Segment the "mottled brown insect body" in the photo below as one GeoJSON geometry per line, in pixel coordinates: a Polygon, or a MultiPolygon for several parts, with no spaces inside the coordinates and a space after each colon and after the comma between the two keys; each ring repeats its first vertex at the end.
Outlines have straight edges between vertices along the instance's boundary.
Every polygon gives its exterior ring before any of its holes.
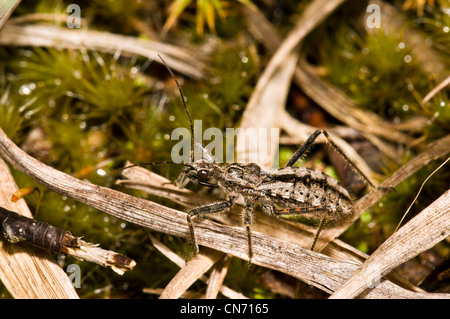
{"type": "MultiPolygon", "coordinates": [[[[363,173],[346,155],[324,129],[317,129],[297,150],[289,160],[284,168],[272,171],[265,171],[255,163],[245,164],[236,163],[230,164],[219,164],[215,162],[211,155],[206,152],[206,159],[194,162],[194,152],[191,153],[191,163],[157,162],[140,164],[132,166],[138,166],[162,164],[175,164],[184,166],[184,175],[196,184],[209,187],[221,188],[227,193],[228,197],[227,201],[218,202],[196,208],[189,211],[187,215],[187,219],[193,250],[187,259],[199,252],[192,220],[195,217],[224,211],[231,207],[239,197],[243,198],[245,206],[242,212],[242,218],[248,234],[248,256],[250,265],[253,253],[250,227],[252,222],[254,206],[260,205],[263,211],[270,215],[285,217],[289,215],[299,215],[320,219],[320,224],[310,249],[314,249],[315,244],[326,221],[344,218],[352,212],[352,202],[349,192],[333,178],[319,171],[303,167],[298,168],[293,166],[297,161],[309,148],[320,134],[324,135],[327,140],[371,187],[375,188],[374,184],[363,173]]],[[[194,150],[194,127],[181,88],[174,74],[161,57],[178,87],[185,111],[190,123],[192,151],[194,150]]]]}
{"type": "Polygon", "coordinates": [[[317,210],[314,217],[318,217],[318,212],[328,210],[332,212],[329,216],[329,220],[339,217],[338,215],[346,214],[350,213],[352,206],[351,198],[347,190],[343,187],[333,178],[319,171],[303,167],[294,168],[292,167],[286,167],[263,176],[261,184],[257,186],[258,190],[268,190],[267,203],[263,203],[263,207],[272,206],[274,213],[302,211],[306,214],[310,210],[317,210]]]}
{"type": "Polygon", "coordinates": [[[187,216],[194,250],[191,255],[196,253],[198,249],[191,217],[222,211],[232,206],[239,197],[243,198],[245,205],[242,215],[243,221],[248,232],[249,262],[252,256],[250,227],[253,217],[253,210],[256,205],[260,205],[263,212],[279,217],[297,215],[322,220],[313,242],[311,249],[314,247],[325,221],[332,221],[347,217],[352,212],[352,203],[350,195],[346,189],[339,184],[337,180],[319,171],[303,167],[285,167],[277,170],[269,171],[262,170],[260,166],[254,163],[246,164],[235,163],[231,164],[218,164],[205,160],[185,165],[184,173],[189,179],[198,184],[213,187],[220,187],[228,194],[229,200],[204,206],[191,210],[187,216]]]}

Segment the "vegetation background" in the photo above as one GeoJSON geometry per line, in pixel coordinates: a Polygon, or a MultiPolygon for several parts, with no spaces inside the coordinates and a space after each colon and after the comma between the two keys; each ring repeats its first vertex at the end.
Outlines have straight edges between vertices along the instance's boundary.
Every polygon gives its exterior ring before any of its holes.
{"type": "MultiPolygon", "coordinates": [[[[126,161],[137,163],[170,159],[172,129],[189,126],[175,84],[164,66],[143,54],[131,54],[122,48],[119,38],[104,38],[107,43],[92,47],[71,47],[57,41],[47,45],[20,42],[21,37],[7,36],[5,29],[0,34],[0,126],[13,141],[34,157],[70,175],[181,209],[168,200],[115,185],[117,176],[108,176],[104,173],[122,167],[126,161]]],[[[322,82],[333,86],[352,101],[354,107],[381,118],[384,123],[396,124],[405,141],[384,139],[381,144],[371,143],[354,128],[321,107],[313,95],[292,82],[285,107],[292,117],[309,126],[339,130],[382,181],[420,152],[427,144],[450,133],[450,100],[448,88],[444,86],[428,100],[423,99],[450,75],[450,1],[400,0],[379,2],[396,11],[396,19],[386,19],[381,8],[381,28],[372,30],[362,23],[367,4],[363,1],[346,1],[304,39],[301,46],[302,55],[322,82]]],[[[203,127],[237,127],[260,76],[276,50],[264,28],[269,25],[280,39],[286,38],[308,5],[315,1],[239,0],[92,1],[76,1],[81,9],[81,31],[97,31],[152,42],[155,47],[170,51],[168,62],[178,75],[193,118],[203,120],[203,127]]],[[[16,170],[12,170],[19,187],[37,187],[40,191],[26,196],[26,201],[35,213],[35,218],[69,230],[75,235],[133,258],[137,263],[135,269],[121,276],[99,266],[56,255],[61,267],[78,262],[82,270],[81,288],[76,290],[81,298],[155,298],[180,269],[156,248],[148,236],[153,236],[180,256],[187,256],[191,249],[186,240],[147,230],[122,221],[80,203],[47,190],[16,170]]],[[[429,164],[399,185],[363,215],[339,238],[369,255],[394,231],[410,204],[414,202],[404,222],[415,216],[449,188],[450,173],[448,164],[442,167],[424,185],[419,197],[415,198],[423,182],[446,159],[429,164]]],[[[296,279],[258,266],[248,272],[246,261],[232,258],[223,284],[249,298],[294,298],[296,279]]],[[[444,241],[401,266],[398,271],[413,284],[431,292],[449,292],[449,241],[444,241]]],[[[40,0],[20,3],[5,26],[27,27],[52,26],[56,35],[67,30],[67,7],[75,1],[40,0]]],[[[343,164],[324,148],[318,147],[301,163],[336,177],[357,197],[366,189],[343,164]]],[[[280,165],[286,162],[300,141],[284,131],[280,141],[280,165]]],[[[181,168],[166,166],[151,168],[174,182],[181,168]]],[[[303,287],[303,298],[323,298],[328,295],[316,288],[303,287]]],[[[207,285],[197,281],[189,290],[189,296],[203,296],[207,285]]],[[[0,297],[11,298],[9,292],[0,284],[0,297]]],[[[94,44],[99,35],[91,35],[94,44]]]]}

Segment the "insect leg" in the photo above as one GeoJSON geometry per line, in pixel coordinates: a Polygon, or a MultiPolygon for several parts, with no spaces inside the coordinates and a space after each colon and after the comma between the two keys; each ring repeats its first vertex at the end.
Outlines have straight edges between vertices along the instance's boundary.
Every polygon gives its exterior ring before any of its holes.
{"type": "Polygon", "coordinates": [[[317,130],[305,141],[303,145],[301,145],[289,160],[285,167],[292,167],[297,161],[306,151],[311,145],[315,140],[321,132],[321,130],[317,130]]]}
{"type": "Polygon", "coordinates": [[[237,196],[231,196],[228,201],[214,203],[196,208],[188,212],[187,217],[187,221],[189,228],[192,246],[193,250],[186,259],[187,261],[196,254],[197,254],[199,250],[195,235],[194,228],[192,221],[193,217],[200,215],[212,213],[217,213],[222,211],[232,206],[237,196]]]}
{"type": "MultiPolygon", "coordinates": [[[[330,136],[326,131],[322,129],[318,129],[309,137],[303,145],[299,147],[299,148],[293,155],[288,162],[285,167],[290,167],[300,158],[316,139],[321,133],[325,136],[334,149],[340,153],[341,155],[356,171],[371,187],[375,189],[377,188],[372,182],[353,162],[343,151],[333,140],[330,136]]],[[[385,188],[380,188],[383,189],[385,188]]]]}
{"type": "Polygon", "coordinates": [[[313,243],[310,249],[313,250],[316,244],[320,234],[324,227],[325,223],[328,218],[330,211],[331,208],[326,206],[322,206],[324,207],[300,207],[283,209],[275,210],[275,214],[278,216],[282,217],[286,215],[304,214],[316,211],[327,211],[321,220],[319,227],[314,238],[313,243]]]}
{"type": "Polygon", "coordinates": [[[326,214],[324,216],[321,221],[318,229],[314,238],[313,243],[310,249],[311,249],[312,252],[314,249],[320,234],[322,230],[329,215],[330,210],[327,210],[326,214]]]}
{"type": "Polygon", "coordinates": [[[248,201],[245,208],[243,217],[245,228],[246,226],[248,245],[248,267],[250,270],[253,254],[252,244],[251,227],[252,219],[253,215],[254,203],[253,201],[248,201]]]}

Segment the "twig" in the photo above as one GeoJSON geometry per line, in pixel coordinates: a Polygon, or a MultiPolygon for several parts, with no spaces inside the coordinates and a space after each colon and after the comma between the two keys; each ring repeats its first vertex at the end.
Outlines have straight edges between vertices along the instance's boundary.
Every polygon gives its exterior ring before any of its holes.
{"type": "Polygon", "coordinates": [[[71,238],[69,238],[69,233],[64,230],[58,228],[50,225],[44,222],[37,221],[18,214],[0,207],[0,227],[6,240],[12,244],[25,241],[34,245],[54,252],[61,253],[61,247],[64,245],[71,245],[71,238]]]}
{"type": "Polygon", "coordinates": [[[121,275],[126,271],[131,269],[136,265],[135,261],[123,255],[107,250],[102,249],[95,245],[73,236],[70,232],[53,226],[47,223],[35,220],[18,214],[0,206],[0,228],[3,232],[4,237],[11,243],[16,243],[24,241],[39,247],[61,254],[69,255],[77,259],[92,262],[100,265],[104,267],[109,267],[117,273],[121,275]]]}
{"type": "Polygon", "coordinates": [[[136,264],[136,262],[130,258],[121,254],[116,253],[116,252],[103,249],[94,244],[87,242],[77,238],[77,243],[73,246],[62,246],[62,253],[69,255],[77,259],[97,264],[104,267],[109,267],[115,272],[120,275],[123,275],[125,271],[132,270],[136,264]]]}

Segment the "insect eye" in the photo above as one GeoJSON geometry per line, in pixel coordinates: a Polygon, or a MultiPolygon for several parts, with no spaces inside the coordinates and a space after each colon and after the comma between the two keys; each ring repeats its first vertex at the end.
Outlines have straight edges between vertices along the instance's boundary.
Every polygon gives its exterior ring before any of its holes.
{"type": "Polygon", "coordinates": [[[210,172],[207,170],[203,169],[198,171],[198,176],[202,179],[206,179],[209,175],[210,172]]]}

